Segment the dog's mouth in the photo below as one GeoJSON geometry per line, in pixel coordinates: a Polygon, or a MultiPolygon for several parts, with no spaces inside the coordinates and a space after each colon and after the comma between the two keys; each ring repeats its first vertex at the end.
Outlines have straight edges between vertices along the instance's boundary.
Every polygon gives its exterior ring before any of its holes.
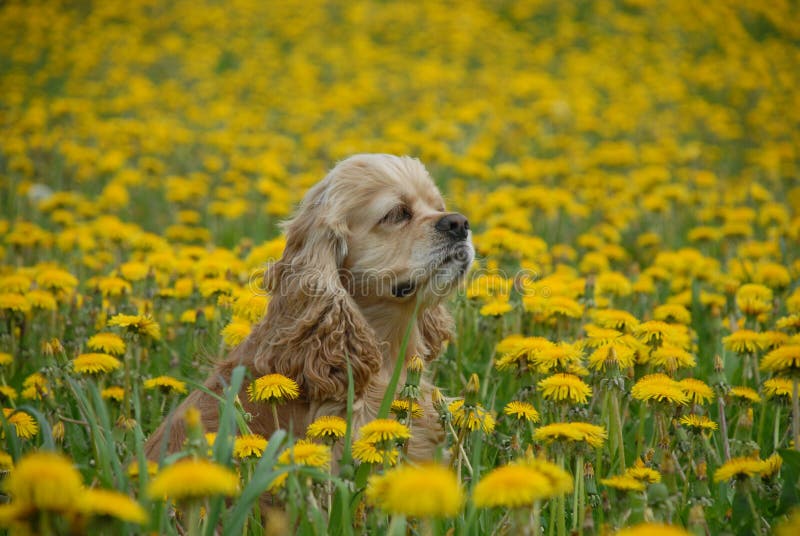
{"type": "Polygon", "coordinates": [[[397,298],[406,298],[414,294],[423,283],[433,285],[440,291],[446,292],[451,286],[465,275],[474,257],[474,251],[470,243],[464,242],[449,247],[436,254],[426,270],[417,276],[393,285],[390,293],[397,298]]]}

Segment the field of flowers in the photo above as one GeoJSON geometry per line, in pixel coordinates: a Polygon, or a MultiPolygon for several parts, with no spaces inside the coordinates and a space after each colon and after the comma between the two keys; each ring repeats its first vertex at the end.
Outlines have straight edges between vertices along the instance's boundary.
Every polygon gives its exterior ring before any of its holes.
{"type": "MultiPolygon", "coordinates": [[[[696,2],[650,0],[397,2],[134,1],[0,2],[0,423],[0,525],[16,533],[307,534],[695,534],[800,534],[800,406],[800,169],[800,6],[788,0],[696,2]],[[251,292],[250,277],[283,251],[278,224],[335,162],[358,151],[409,154],[423,160],[453,208],[469,216],[478,257],[468,283],[450,302],[458,334],[426,372],[443,393],[435,402],[448,435],[443,465],[420,465],[405,459],[403,445],[413,430],[415,388],[400,385],[390,414],[355,431],[342,419],[322,419],[307,430],[265,438],[250,434],[234,393],[254,380],[239,370],[221,405],[224,419],[216,438],[187,416],[189,439],[183,452],[149,463],[142,452],[145,440],[168,413],[261,318],[269,298],[251,292]],[[282,507],[259,509],[259,496],[267,489],[282,507]],[[340,474],[329,474],[333,453],[344,452],[340,474]]],[[[276,404],[294,393],[263,385],[252,388],[276,404]]]]}

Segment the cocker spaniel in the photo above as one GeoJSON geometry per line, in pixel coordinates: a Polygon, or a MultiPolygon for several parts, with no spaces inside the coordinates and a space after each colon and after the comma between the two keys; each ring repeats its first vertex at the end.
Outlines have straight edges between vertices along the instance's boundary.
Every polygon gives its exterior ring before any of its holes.
{"type": "MultiPolygon", "coordinates": [[[[345,416],[348,387],[347,360],[349,356],[354,380],[354,430],[376,417],[409,325],[415,317],[406,348],[406,361],[416,354],[428,361],[436,357],[452,330],[452,320],[441,302],[462,280],[475,256],[468,222],[462,214],[446,211],[444,201],[423,165],[417,159],[381,154],[358,154],[338,163],[327,176],[308,191],[293,218],[284,224],[287,243],[281,259],[269,267],[264,280],[271,297],[265,317],[213,372],[205,385],[212,392],[221,393],[236,365],[245,365],[252,379],[277,372],[297,381],[302,396],[278,408],[281,426],[301,434],[315,418],[325,415],[345,416]]],[[[182,414],[192,405],[199,410],[206,431],[218,430],[218,402],[211,395],[196,389],[147,441],[146,454],[151,458],[180,449],[185,440],[182,414]]],[[[444,436],[431,401],[431,386],[421,385],[423,417],[415,421],[408,452],[413,459],[430,459],[444,436]]],[[[274,432],[274,419],[267,405],[251,403],[244,388],[239,397],[246,411],[252,414],[251,430],[268,438],[274,432]]]]}

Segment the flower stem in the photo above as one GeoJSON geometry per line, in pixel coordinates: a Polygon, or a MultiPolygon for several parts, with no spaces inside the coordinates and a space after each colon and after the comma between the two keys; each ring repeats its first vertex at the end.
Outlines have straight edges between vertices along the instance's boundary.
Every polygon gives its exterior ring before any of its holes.
{"type": "Polygon", "coordinates": [[[274,431],[276,431],[280,429],[280,425],[278,417],[277,409],[277,405],[274,403],[272,403],[271,406],[272,413],[274,421],[274,425],[275,427],[274,431]]]}
{"type": "Polygon", "coordinates": [[[616,430],[619,458],[620,472],[625,472],[626,466],[624,444],[624,440],[620,407],[619,395],[619,391],[615,391],[611,394],[612,412],[612,416],[614,420],[614,426],[616,430]]]}
{"type": "Polygon", "coordinates": [[[800,451],[800,400],[798,395],[800,380],[796,374],[793,379],[792,404],[792,427],[794,446],[795,450],[800,451]]]}
{"type": "Polygon", "coordinates": [[[573,500],[572,533],[578,532],[580,536],[583,532],[583,525],[585,508],[584,503],[584,465],[583,454],[578,454],[576,460],[575,472],[574,493],[573,500]]]}

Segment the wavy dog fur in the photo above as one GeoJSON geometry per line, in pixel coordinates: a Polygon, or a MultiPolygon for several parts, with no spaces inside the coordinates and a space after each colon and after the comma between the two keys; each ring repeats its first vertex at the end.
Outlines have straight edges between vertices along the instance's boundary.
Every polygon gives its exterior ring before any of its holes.
{"type": "MultiPolygon", "coordinates": [[[[287,240],[282,258],[267,269],[265,281],[271,297],[266,315],[243,342],[217,365],[204,385],[218,395],[229,382],[233,368],[241,364],[247,368],[250,381],[265,374],[280,373],[295,380],[301,388],[301,397],[280,407],[279,422],[299,436],[313,420],[322,415],[345,415],[347,388],[347,356],[352,366],[355,394],[354,429],[375,418],[397,358],[408,325],[419,302],[416,320],[411,329],[405,360],[416,354],[427,360],[435,359],[452,330],[452,320],[441,302],[462,278],[474,256],[465,217],[445,211],[443,200],[422,164],[417,159],[378,154],[355,155],[339,163],[327,176],[308,191],[293,218],[283,225],[287,240]]],[[[146,453],[151,460],[180,449],[185,439],[182,415],[191,405],[199,409],[205,429],[212,432],[218,429],[218,401],[201,390],[193,391],[147,440],[146,453]]],[[[422,384],[424,417],[415,421],[409,448],[411,458],[430,459],[444,436],[430,402],[430,384],[422,384]]],[[[244,387],[239,396],[245,410],[252,414],[251,431],[269,437],[274,430],[273,418],[267,405],[250,402],[244,387]]]]}

